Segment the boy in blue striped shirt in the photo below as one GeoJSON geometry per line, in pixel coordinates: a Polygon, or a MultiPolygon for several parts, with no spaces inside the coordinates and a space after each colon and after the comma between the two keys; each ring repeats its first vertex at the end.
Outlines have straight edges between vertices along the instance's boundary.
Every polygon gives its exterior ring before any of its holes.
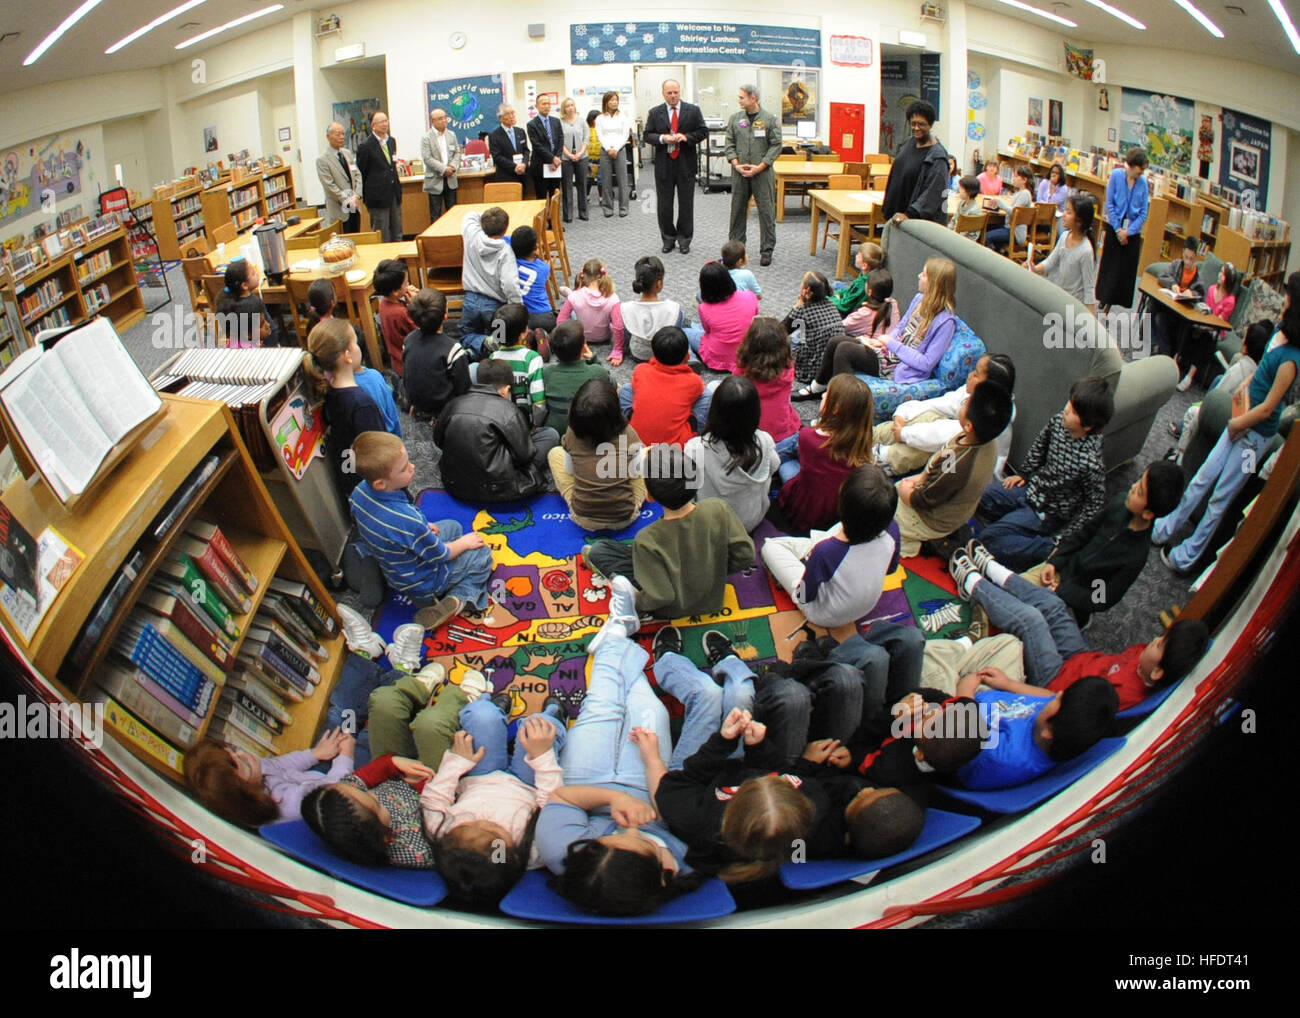
{"type": "Polygon", "coordinates": [[[352,492],[349,504],[363,544],[378,563],[388,585],[420,606],[414,621],[429,630],[439,627],[466,608],[485,609],[488,603],[487,586],[493,567],[492,552],[479,532],[463,533],[461,525],[452,519],[429,523],[404,490],[414,477],[414,467],[402,441],[388,432],[361,433],[352,446],[356,470],[364,479],[352,492]]]}

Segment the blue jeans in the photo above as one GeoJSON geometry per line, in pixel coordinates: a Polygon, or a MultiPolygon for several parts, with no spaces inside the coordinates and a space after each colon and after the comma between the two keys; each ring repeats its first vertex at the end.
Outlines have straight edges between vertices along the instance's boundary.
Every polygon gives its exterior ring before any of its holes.
{"type": "Polygon", "coordinates": [[[828,656],[828,660],[851,665],[863,673],[865,693],[869,699],[864,702],[864,709],[871,707],[871,697],[882,697],[886,709],[920,687],[926,637],[919,628],[891,622],[873,622],[865,634],[854,634],[838,645],[828,656]]]}
{"type": "Polygon", "coordinates": [[[1008,245],[1010,237],[1010,229],[1007,227],[999,227],[987,231],[985,243],[988,247],[1000,246],[1004,247],[1008,245]]]}
{"type": "Polygon", "coordinates": [[[1251,428],[1235,441],[1230,441],[1226,427],[1213,449],[1187,487],[1177,508],[1170,514],[1156,521],[1152,533],[1152,540],[1157,543],[1168,543],[1209,493],[1210,501],[1199,523],[1191,536],[1168,551],[1169,558],[1178,569],[1188,569],[1199,559],[1236,494],[1262,462],[1264,452],[1270,441],[1251,428]]]}
{"type": "Polygon", "coordinates": [[[631,727],[651,728],[658,735],[660,757],[667,766],[671,745],[671,736],[667,711],[646,680],[643,669],[650,655],[639,645],[623,637],[613,637],[606,640],[592,656],[589,684],[576,721],[572,726],[560,757],[566,785],[618,784],[646,792],[647,785],[644,768],[638,749],[629,739],[631,727]]]}
{"type": "Polygon", "coordinates": [[[462,301],[460,321],[461,343],[471,354],[472,359],[479,360],[484,358],[483,343],[491,331],[492,316],[503,305],[492,297],[472,291],[466,291],[462,301]]]}
{"type": "Polygon", "coordinates": [[[776,444],[775,447],[780,460],[778,475],[782,485],[798,474],[802,468],[798,458],[798,430],[794,433],[776,444]]]}
{"type": "Polygon", "coordinates": [[[705,332],[702,326],[688,326],[683,329],[687,337],[689,348],[697,360],[700,356],[700,348],[705,332]]]}
{"type": "MultiPolygon", "coordinates": [[[[670,652],[663,655],[654,666],[655,678],[660,687],[680,701],[686,709],[683,725],[669,765],[671,769],[680,769],[686,760],[713,734],[719,730],[722,720],[735,708],[752,712],[754,700],[753,672],[738,657],[732,655],[719,662],[715,669],[725,680],[722,688],[684,656],[670,652]]],[[[743,746],[738,746],[732,757],[743,757],[743,746]]]]}
{"type": "Polygon", "coordinates": [[[808,741],[832,737],[846,742],[857,729],[862,711],[864,691],[862,674],[850,665],[835,662],[823,668],[806,683],[770,675],[758,693],[756,716],[768,729],[763,745],[767,747],[765,755],[774,761],[800,757],[808,741]]]}
{"type": "Polygon", "coordinates": [[[1023,642],[1026,676],[1030,685],[1045,686],[1054,678],[1069,657],[1091,649],[1065,603],[1054,592],[1033,585],[1019,576],[1013,574],[1002,588],[986,578],[975,586],[971,601],[984,607],[992,624],[1018,637],[1023,642]]]}
{"type": "MultiPolygon", "coordinates": [[[[695,417],[697,424],[697,431],[703,432],[714,392],[720,382],[707,383],[704,390],[692,406],[691,414],[695,417]]],[[[619,387],[618,392],[620,407],[625,417],[630,417],[633,407],[634,394],[631,381],[624,383],[619,387]]]]}
{"type": "MultiPolygon", "coordinates": [[[[447,585],[440,597],[453,596],[459,597],[464,603],[481,610],[488,606],[487,586],[494,567],[491,547],[483,547],[465,550],[448,564],[447,585]]],[[[463,535],[463,526],[455,520],[446,519],[435,522],[439,532],[439,540],[445,544],[456,540],[463,535]]]]}
{"type": "MultiPolygon", "coordinates": [[[[472,736],[475,750],[482,748],[486,751],[484,757],[465,776],[480,776],[496,771],[508,771],[529,786],[535,785],[533,768],[524,761],[528,753],[518,741],[513,755],[508,752],[508,722],[501,710],[489,697],[483,696],[461,710],[459,716],[461,728],[472,736]]],[[[556,708],[552,707],[536,716],[550,723],[555,729],[554,749],[558,757],[567,736],[567,728],[553,712],[556,708]]]]}
{"type": "Polygon", "coordinates": [[[358,769],[370,761],[369,731],[365,724],[368,718],[370,694],[376,689],[391,684],[401,678],[405,673],[389,669],[385,660],[383,664],[349,653],[338,681],[330,694],[327,712],[326,727],[330,729],[345,725],[357,741],[353,756],[354,768],[358,769]]]}
{"type": "Polygon", "coordinates": [[[996,520],[979,533],[979,539],[998,561],[1014,571],[1024,571],[1045,560],[1056,545],[1049,527],[1027,503],[1027,485],[1008,489],[995,479],[985,490],[979,506],[979,512],[996,520]]]}

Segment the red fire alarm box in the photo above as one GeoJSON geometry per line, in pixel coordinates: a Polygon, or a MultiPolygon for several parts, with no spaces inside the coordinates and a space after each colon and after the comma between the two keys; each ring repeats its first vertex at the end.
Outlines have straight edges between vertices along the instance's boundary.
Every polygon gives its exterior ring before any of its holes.
{"type": "Polygon", "coordinates": [[[830,107],[830,126],[828,144],[840,157],[843,162],[860,162],[863,154],[865,108],[863,104],[852,104],[831,102],[830,107]]]}

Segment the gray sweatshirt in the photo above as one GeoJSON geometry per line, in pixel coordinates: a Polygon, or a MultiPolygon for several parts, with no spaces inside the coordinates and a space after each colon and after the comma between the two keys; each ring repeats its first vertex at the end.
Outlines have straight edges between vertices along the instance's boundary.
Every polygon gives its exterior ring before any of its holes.
{"type": "Polygon", "coordinates": [[[465,217],[462,234],[464,243],[463,274],[462,280],[465,290],[488,296],[502,303],[522,303],[516,259],[507,237],[489,238],[481,227],[481,212],[470,212],[465,217]]]}
{"type": "Polygon", "coordinates": [[[715,497],[725,500],[735,512],[747,532],[752,532],[762,520],[770,505],[768,493],[772,476],[779,467],[779,460],[774,441],[767,432],[760,430],[755,433],[761,453],[758,463],[747,472],[736,466],[729,474],[725,470],[731,456],[722,441],[706,440],[697,436],[686,444],[685,453],[694,462],[699,473],[699,500],[715,497]]]}

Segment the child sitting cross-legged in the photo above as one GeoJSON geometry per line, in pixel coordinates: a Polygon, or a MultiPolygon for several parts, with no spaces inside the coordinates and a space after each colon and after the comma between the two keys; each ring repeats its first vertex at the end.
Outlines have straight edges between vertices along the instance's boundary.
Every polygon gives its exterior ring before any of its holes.
{"type": "Polygon", "coordinates": [[[499,347],[492,357],[511,366],[513,377],[511,396],[514,402],[528,413],[533,427],[541,427],[547,418],[546,396],[543,371],[543,358],[535,348],[536,343],[528,325],[529,315],[523,304],[506,304],[494,313],[492,323],[493,337],[498,341],[499,347]]]}
{"type": "Polygon", "coordinates": [[[860,244],[855,256],[854,264],[860,274],[847,285],[836,282],[833,286],[832,300],[842,316],[846,318],[853,312],[859,309],[870,295],[870,276],[882,268],[885,255],[879,245],[871,241],[860,244]]]}
{"type": "Polygon", "coordinates": [[[583,547],[582,555],[590,568],[608,577],[624,576],[640,588],[636,598],[637,609],[665,619],[716,612],[722,607],[727,576],[754,564],[754,545],[734,511],[722,499],[708,498],[698,503],[694,500],[698,484],[694,468],[681,449],[669,446],[653,446],[646,450],[645,486],[650,496],[663,506],[663,517],[637,533],[632,543],[605,539],[583,547]]]}
{"type": "Polygon", "coordinates": [[[970,398],[959,410],[958,423],[961,431],[932,455],[922,474],[897,481],[898,507],[896,516],[901,537],[901,556],[910,558],[919,553],[921,542],[947,537],[967,523],[995,469],[997,456],[996,437],[1004,431],[1011,417],[1011,396],[997,383],[985,381],[976,386],[970,398]]]}
{"type": "Polygon", "coordinates": [[[887,269],[875,268],[866,277],[866,295],[857,308],[845,316],[842,329],[847,336],[878,338],[890,332],[897,322],[900,313],[896,299],[892,296],[894,287],[893,276],[887,269]]]}
{"type": "Polygon", "coordinates": [[[568,506],[571,519],[586,531],[619,530],[632,525],[639,517],[646,490],[640,467],[641,440],[622,415],[613,385],[606,379],[595,378],[585,382],[574,397],[568,417],[568,426],[560,446],[549,451],[548,462],[558,490],[568,506]]]}
{"type": "Polygon", "coordinates": [[[872,464],[864,464],[850,473],[843,483],[838,498],[839,522],[827,532],[815,531],[810,538],[790,537],[770,537],[763,546],[762,560],[769,573],[788,592],[810,623],[832,630],[867,615],[879,600],[885,579],[898,565],[898,527],[893,523],[898,493],[880,469],[872,464]]]}
{"type": "Polygon", "coordinates": [[[565,739],[567,712],[557,697],[548,697],[541,713],[530,716],[519,725],[514,753],[508,751],[508,718],[512,707],[509,694],[480,697],[460,710],[461,731],[457,732],[433,779],[426,783],[420,798],[426,832],[432,843],[436,868],[443,877],[453,901],[472,907],[494,906],[528,869],[541,867],[542,859],[532,840],[538,812],[563,782],[557,755],[565,739]]]}
{"type": "Polygon", "coordinates": [[[557,326],[551,335],[550,348],[555,360],[543,368],[543,380],[548,410],[546,425],[562,436],[567,429],[570,402],[584,383],[593,378],[610,381],[608,370],[599,364],[585,341],[582,324],[574,319],[557,326]]]}
{"type": "Polygon", "coordinates": [[[827,345],[831,339],[844,334],[843,320],[837,306],[829,299],[830,285],[825,275],[818,271],[809,271],[803,278],[800,291],[795,303],[783,322],[789,334],[794,353],[795,376],[800,383],[811,383],[818,372],[827,345]]]}
{"type": "MultiPolygon", "coordinates": [[[[927,400],[908,400],[898,407],[892,420],[875,426],[876,460],[886,472],[900,478],[921,469],[931,456],[962,431],[958,418],[960,410],[968,401],[976,386],[985,381],[992,381],[1002,386],[1009,395],[1014,393],[1015,370],[1011,358],[1004,354],[985,354],[979,358],[962,387],[927,400]]],[[[998,437],[998,463],[993,476],[998,475],[1010,447],[1012,430],[1009,425],[998,437]]],[[[1014,398],[1011,412],[1014,419],[1014,398]]]]}
{"type": "Polygon", "coordinates": [[[448,403],[434,427],[434,441],[442,451],[440,470],[447,491],[454,497],[467,502],[491,502],[518,501],[548,489],[546,466],[548,452],[559,443],[559,436],[552,428],[531,428],[529,414],[513,401],[514,372],[509,364],[494,357],[477,365],[476,381],[469,391],[448,403]]]}
{"type": "Polygon", "coordinates": [[[1065,603],[1054,592],[1034,585],[1002,565],[976,540],[952,555],[950,569],[961,597],[981,606],[992,624],[1020,639],[1024,647],[1025,675],[1030,685],[1059,691],[1087,675],[1102,675],[1118,690],[1119,710],[1134,706],[1164,684],[1180,680],[1202,656],[1208,643],[1208,629],[1201,620],[1181,619],[1151,643],[1134,645],[1117,655],[1093,653],[1065,603]]]}
{"type": "Polygon", "coordinates": [[[446,298],[439,290],[424,287],[408,303],[408,311],[417,328],[407,336],[403,346],[404,381],[412,415],[416,420],[433,421],[451,399],[468,391],[471,385],[469,370],[470,358],[463,345],[442,331],[446,310],[446,298]]]}
{"type": "Polygon", "coordinates": [[[772,436],[761,428],[761,401],[755,383],[747,377],[731,375],[723,379],[713,394],[700,436],[692,438],[684,448],[699,474],[701,498],[720,497],[731,506],[748,532],[752,532],[763,519],[770,506],[768,494],[772,478],[781,462],[772,436]]]}
{"type": "Polygon", "coordinates": [[[487,606],[487,583],[493,568],[492,552],[479,532],[463,534],[461,525],[452,519],[429,523],[404,490],[414,477],[414,467],[401,440],[385,432],[368,432],[358,437],[353,447],[357,470],[363,479],[350,496],[350,506],[363,546],[376,559],[389,586],[423,607],[416,613],[415,622],[427,629],[436,628],[468,606],[481,610],[487,606]]]}
{"type": "Polygon", "coordinates": [[[1105,379],[1093,376],[1074,382],[1065,410],[1053,416],[1034,441],[1021,466],[1021,474],[988,485],[980,502],[980,515],[990,521],[980,538],[994,556],[1013,569],[1026,569],[1044,560],[1058,541],[1068,539],[1085,530],[1105,503],[1105,479],[1101,432],[1113,414],[1114,398],[1105,379]]]}
{"type": "Polygon", "coordinates": [[[635,424],[646,445],[663,444],[682,446],[695,434],[696,426],[707,418],[709,395],[700,376],[688,365],[689,347],[685,331],[675,326],[665,326],[657,331],[651,339],[652,359],[634,368],[631,382],[624,384],[620,391],[620,404],[635,424]]]}

